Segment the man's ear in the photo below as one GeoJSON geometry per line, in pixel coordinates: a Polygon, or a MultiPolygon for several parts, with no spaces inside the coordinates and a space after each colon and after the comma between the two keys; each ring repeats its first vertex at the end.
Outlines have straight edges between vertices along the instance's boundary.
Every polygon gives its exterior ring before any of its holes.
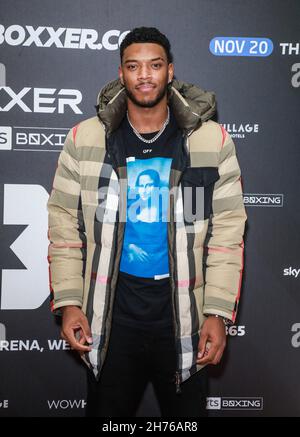
{"type": "Polygon", "coordinates": [[[168,67],[168,81],[169,85],[173,80],[174,76],[174,64],[172,63],[170,63],[168,67]]]}

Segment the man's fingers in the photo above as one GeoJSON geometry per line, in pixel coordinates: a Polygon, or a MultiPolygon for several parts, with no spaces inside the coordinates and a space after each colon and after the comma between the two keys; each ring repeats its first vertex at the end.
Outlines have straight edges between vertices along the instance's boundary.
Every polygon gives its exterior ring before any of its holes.
{"type": "Polygon", "coordinates": [[[93,341],[91,332],[87,321],[84,319],[81,324],[81,328],[85,337],[87,343],[91,344],[93,341]]]}
{"type": "Polygon", "coordinates": [[[76,307],[72,306],[68,306],[64,308],[63,315],[63,320],[61,336],[69,343],[72,348],[78,351],[88,352],[92,350],[91,345],[93,341],[88,321],[82,310],[76,307]]]}
{"type": "MultiPolygon", "coordinates": [[[[202,358],[198,359],[200,358],[197,359],[197,364],[205,364],[212,363],[214,360],[217,354],[218,350],[216,346],[214,345],[212,345],[208,348],[206,348],[203,354],[202,358]]],[[[199,354],[198,355],[199,357],[199,354]]]]}
{"type": "MultiPolygon", "coordinates": [[[[64,335],[66,339],[72,348],[78,351],[83,351],[85,352],[90,351],[93,349],[89,346],[86,346],[76,339],[75,334],[75,330],[74,328],[64,329],[64,335]]],[[[84,343],[86,342],[86,337],[84,336],[83,335],[84,343]]]]}
{"type": "Polygon", "coordinates": [[[206,364],[211,364],[215,365],[219,363],[221,360],[225,347],[222,345],[212,345],[210,349],[205,352],[203,357],[201,359],[197,359],[197,364],[203,365],[206,364]]]}
{"type": "Polygon", "coordinates": [[[207,344],[208,336],[202,333],[201,332],[198,348],[198,359],[199,359],[203,358],[206,348],[207,344]]]}
{"type": "Polygon", "coordinates": [[[86,339],[83,333],[82,329],[81,329],[76,333],[75,337],[76,336],[78,342],[83,345],[86,343],[86,339]]]}
{"type": "Polygon", "coordinates": [[[200,336],[198,348],[198,353],[196,363],[200,365],[209,364],[217,364],[221,358],[226,345],[226,334],[224,325],[221,319],[213,317],[208,317],[206,321],[204,322],[200,336]]]}

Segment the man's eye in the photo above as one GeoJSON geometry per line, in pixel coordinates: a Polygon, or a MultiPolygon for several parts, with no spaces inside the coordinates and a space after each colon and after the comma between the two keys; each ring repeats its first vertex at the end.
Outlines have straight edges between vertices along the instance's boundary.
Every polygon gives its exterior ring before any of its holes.
{"type": "Polygon", "coordinates": [[[157,69],[161,67],[161,64],[159,63],[155,64],[152,64],[155,69],[157,69]]]}
{"type": "Polygon", "coordinates": [[[136,65],[128,65],[128,69],[133,70],[136,68],[136,65]]]}

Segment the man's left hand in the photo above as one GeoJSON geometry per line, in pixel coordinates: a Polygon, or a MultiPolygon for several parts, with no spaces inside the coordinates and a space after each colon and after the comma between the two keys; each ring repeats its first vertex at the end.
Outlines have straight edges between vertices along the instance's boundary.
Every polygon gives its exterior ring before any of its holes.
{"type": "Polygon", "coordinates": [[[224,350],[226,346],[226,328],[224,323],[221,317],[216,317],[212,315],[207,318],[202,327],[198,348],[198,353],[197,364],[203,365],[206,364],[211,364],[215,365],[219,363],[222,357],[224,350]]]}

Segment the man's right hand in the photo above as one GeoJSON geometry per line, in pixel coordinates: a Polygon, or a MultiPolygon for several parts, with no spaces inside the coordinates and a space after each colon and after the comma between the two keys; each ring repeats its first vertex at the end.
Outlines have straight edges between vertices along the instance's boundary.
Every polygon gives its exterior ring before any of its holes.
{"type": "Polygon", "coordinates": [[[84,352],[88,352],[92,350],[91,346],[84,345],[87,343],[92,345],[92,337],[90,328],[86,317],[80,308],[76,306],[66,306],[62,308],[62,322],[61,337],[69,343],[72,348],[80,352],[81,356],[84,352]]]}

